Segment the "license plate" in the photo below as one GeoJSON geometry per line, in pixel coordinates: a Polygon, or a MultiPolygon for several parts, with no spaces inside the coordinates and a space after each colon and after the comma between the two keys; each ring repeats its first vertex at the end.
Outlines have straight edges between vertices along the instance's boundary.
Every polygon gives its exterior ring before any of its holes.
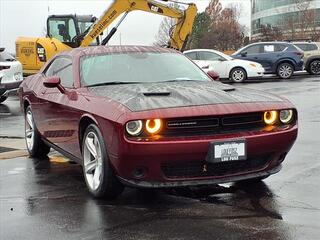
{"type": "Polygon", "coordinates": [[[225,162],[242,160],[246,160],[246,143],[244,139],[239,139],[241,140],[235,140],[219,142],[212,142],[211,141],[206,161],[210,162],[225,162]]]}

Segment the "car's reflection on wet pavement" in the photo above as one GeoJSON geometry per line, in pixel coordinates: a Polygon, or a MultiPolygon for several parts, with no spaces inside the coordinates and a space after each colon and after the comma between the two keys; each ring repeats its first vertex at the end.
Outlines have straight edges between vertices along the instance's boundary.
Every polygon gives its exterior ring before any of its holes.
{"type": "Polygon", "coordinates": [[[293,239],[295,234],[294,227],[283,221],[281,200],[279,204],[277,195],[264,182],[256,183],[240,183],[236,184],[160,190],[148,190],[128,189],[116,200],[110,201],[93,199],[87,191],[84,182],[80,166],[66,161],[62,157],[53,156],[48,160],[26,159],[20,158],[12,160],[4,165],[4,161],[0,162],[1,174],[0,202],[1,206],[1,239],[222,239],[293,239]]]}

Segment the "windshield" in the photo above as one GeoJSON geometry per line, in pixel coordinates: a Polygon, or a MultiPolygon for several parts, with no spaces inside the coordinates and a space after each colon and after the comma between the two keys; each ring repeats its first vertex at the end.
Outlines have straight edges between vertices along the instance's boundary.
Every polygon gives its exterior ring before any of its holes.
{"type": "Polygon", "coordinates": [[[121,83],[146,83],[155,82],[178,81],[192,80],[201,81],[210,81],[209,77],[193,63],[187,58],[181,54],[173,53],[151,53],[142,52],[138,53],[126,53],[102,55],[87,56],[81,59],[81,82],[82,86],[88,86],[114,82],[121,83]]]}
{"type": "Polygon", "coordinates": [[[232,60],[235,59],[230,56],[224,53],[220,52],[218,52],[219,55],[227,60],[232,60]]]}

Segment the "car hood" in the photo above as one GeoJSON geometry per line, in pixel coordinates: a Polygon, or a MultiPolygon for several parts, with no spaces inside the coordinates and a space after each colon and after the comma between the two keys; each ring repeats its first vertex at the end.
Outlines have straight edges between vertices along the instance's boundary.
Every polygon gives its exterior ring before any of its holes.
{"type": "Polygon", "coordinates": [[[120,103],[125,106],[133,112],[167,108],[186,107],[204,105],[240,103],[273,102],[279,102],[283,101],[281,98],[267,93],[251,89],[235,87],[228,85],[215,82],[183,81],[179,82],[138,84],[114,85],[93,87],[89,87],[88,90],[94,95],[111,99],[120,103]]]}

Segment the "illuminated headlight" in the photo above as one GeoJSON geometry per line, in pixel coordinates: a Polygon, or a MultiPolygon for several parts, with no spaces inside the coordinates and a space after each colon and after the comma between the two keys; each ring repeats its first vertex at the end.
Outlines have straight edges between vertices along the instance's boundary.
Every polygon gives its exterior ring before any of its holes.
{"type": "Polygon", "coordinates": [[[141,133],[143,125],[141,120],[137,120],[135,121],[129,121],[126,125],[126,129],[127,133],[131,135],[132,136],[137,136],[141,133]]]}
{"type": "Polygon", "coordinates": [[[277,111],[266,111],[264,114],[264,121],[267,125],[271,125],[275,123],[276,123],[277,119],[278,113],[277,111]]]}
{"type": "Polygon", "coordinates": [[[146,129],[148,133],[153,134],[159,133],[162,127],[162,123],[161,119],[151,119],[146,121],[146,129]]]}
{"type": "Polygon", "coordinates": [[[281,110],[280,113],[280,121],[285,124],[286,124],[290,123],[293,119],[293,111],[291,110],[281,110]]]}

